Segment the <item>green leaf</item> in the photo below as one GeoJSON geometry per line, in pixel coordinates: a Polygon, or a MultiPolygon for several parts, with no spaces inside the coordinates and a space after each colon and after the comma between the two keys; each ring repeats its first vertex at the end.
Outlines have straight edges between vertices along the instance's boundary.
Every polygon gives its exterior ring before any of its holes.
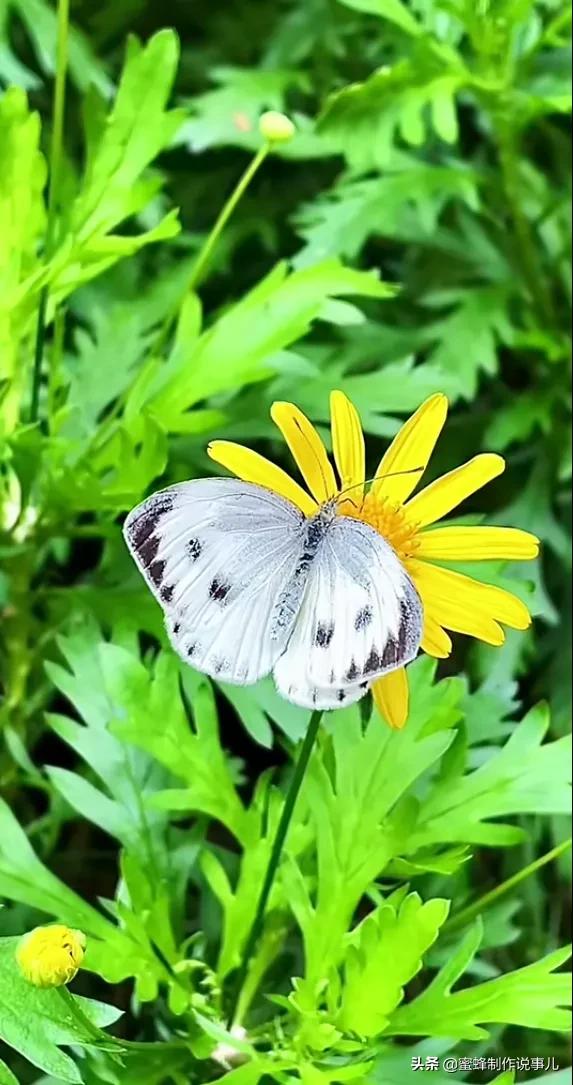
{"type": "Polygon", "coordinates": [[[259,116],[266,110],[284,111],[287,92],[291,89],[306,90],[309,83],[303,74],[294,70],[275,68],[266,70],[225,66],[210,69],[209,77],[217,87],[191,99],[189,103],[189,116],[179,133],[178,138],[187,144],[192,152],[197,153],[213,146],[236,146],[251,150],[257,150],[261,142],[258,127],[259,116]]]}
{"type": "Polygon", "coordinates": [[[403,998],[405,986],[421,968],[423,956],[436,939],[448,913],[448,901],[435,899],[423,904],[418,894],[412,893],[394,907],[391,898],[372,913],[352,932],[351,941],[345,960],[340,1009],[336,1019],[337,1026],[343,1031],[354,1033],[362,1037],[372,1037],[382,1032],[388,1023],[389,1016],[403,998]]]}
{"type": "Polygon", "coordinates": [[[330,967],[338,964],[344,952],[344,939],[357,906],[374,879],[381,875],[394,858],[407,852],[418,814],[417,801],[404,793],[443,755],[455,735],[451,729],[460,715],[457,705],[461,692],[456,683],[444,682],[432,686],[433,666],[427,658],[410,668],[412,701],[407,728],[400,732],[393,732],[383,724],[375,712],[363,733],[357,706],[336,713],[336,725],[317,756],[312,759],[303,788],[316,838],[318,878],[313,894],[295,862],[285,866],[283,875],[292,909],[303,934],[305,950],[305,984],[313,992],[330,967]]]}
{"type": "Polygon", "coordinates": [[[6,1064],[0,1058],[0,1085],[19,1085],[18,1080],[6,1064]]]}
{"type": "MultiPolygon", "coordinates": [[[[74,1062],[58,1048],[70,1045],[91,1046],[97,1042],[91,1029],[71,1013],[64,989],[43,989],[35,987],[22,977],[14,955],[20,939],[12,937],[0,939],[0,1038],[39,1068],[67,1082],[82,1082],[82,1077],[74,1062]]],[[[88,999],[70,995],[87,1020],[99,1028],[114,1023],[122,1013],[114,1007],[88,999]]],[[[101,1043],[105,1043],[105,1036],[101,1034],[101,1043]]]]}
{"type": "Polygon", "coordinates": [[[431,844],[459,841],[494,846],[514,843],[522,837],[522,831],[506,824],[490,823],[490,819],[523,813],[566,813],[570,808],[570,736],[542,744],[549,725],[547,706],[541,705],[531,711],[514,730],[509,740],[501,750],[491,749],[484,762],[474,771],[464,774],[463,766],[458,766],[456,773],[428,795],[421,809],[419,823],[409,845],[413,847],[426,847],[431,844]]]}
{"type": "Polygon", "coordinates": [[[341,0],[346,6],[354,9],[379,16],[393,23],[411,35],[418,36],[423,32],[423,28],[401,0],[341,0]]]}
{"type": "Polygon", "coordinates": [[[419,47],[411,59],[402,60],[392,67],[386,66],[379,69],[363,83],[352,84],[331,95],[319,119],[318,129],[342,142],[347,159],[356,170],[363,170],[375,166],[385,168],[391,159],[394,148],[400,137],[410,146],[421,146],[429,137],[432,129],[444,142],[453,143],[457,140],[456,96],[471,79],[459,55],[450,47],[436,41],[429,43],[420,38],[419,47]]]}
{"type": "Polygon", "coordinates": [[[381,299],[394,295],[394,289],[379,280],[375,273],[358,271],[343,267],[337,260],[328,260],[307,269],[290,272],[285,263],[279,265],[246,296],[216,321],[214,325],[193,341],[187,354],[181,341],[178,347],[178,364],[175,370],[169,366],[158,377],[159,388],[152,390],[147,406],[162,427],[171,432],[186,432],[186,412],[193,404],[209,396],[266,378],[276,371],[275,355],[306,334],[314,321],[320,318],[326,299],[350,294],[381,299]]]}
{"type": "Polygon", "coordinates": [[[0,397],[0,433],[11,433],[18,418],[22,388],[15,379],[20,361],[20,345],[28,330],[31,315],[29,294],[33,294],[34,286],[25,286],[38,279],[37,248],[38,240],[44,225],[44,211],[42,194],[46,178],[46,167],[39,149],[40,127],[38,114],[29,111],[25,94],[18,88],[12,88],[0,97],[0,233],[3,239],[0,251],[0,389],[5,388],[0,397]]]}
{"type": "Polygon", "coordinates": [[[142,245],[175,236],[179,229],[175,212],[169,213],[147,231],[138,235],[122,237],[111,233],[124,220],[141,212],[156,194],[161,183],[159,179],[146,177],[144,171],[163,149],[169,146],[182,120],[181,112],[166,110],[178,62],[178,41],[172,29],[156,33],[143,47],[134,37],[129,39],[125,63],[114,104],[108,117],[103,117],[90,135],[85,172],[80,189],[69,213],[69,228],[53,258],[50,267],[51,291],[58,298],[63,298],[79,285],[99,274],[123,256],[136,252],[142,245]]]}
{"type": "Polygon", "coordinates": [[[216,709],[211,685],[208,680],[198,676],[188,668],[182,669],[173,654],[160,655],[156,664],[156,682],[151,691],[152,700],[144,698],[135,705],[129,717],[115,724],[113,730],[118,737],[143,749],[168,769],[178,779],[186,784],[185,788],[164,790],[149,800],[156,810],[186,810],[204,813],[222,822],[239,841],[243,841],[247,830],[245,810],[234,786],[232,772],[220,744],[216,709]],[[182,670],[184,687],[192,708],[191,727],[180,695],[179,676],[182,670]]]}
{"type": "Polygon", "coordinates": [[[536,962],[487,982],[452,993],[451,988],[465,969],[478,948],[481,937],[481,926],[479,921],[462,942],[459,950],[442,969],[426,990],[409,1004],[398,1008],[391,1018],[389,1032],[398,1035],[439,1035],[462,1039],[477,1040],[489,1035],[482,1023],[512,1024],[558,1031],[567,1031],[570,1027],[570,1015],[563,1007],[571,1003],[571,975],[554,971],[570,957],[569,947],[557,950],[536,962]]]}
{"type": "Polygon", "coordinates": [[[295,266],[306,266],[326,257],[336,255],[350,259],[355,258],[371,237],[383,236],[419,243],[428,242],[433,238],[438,220],[448,205],[460,201],[475,209],[478,201],[475,178],[470,171],[458,168],[454,165],[440,167],[419,162],[403,154],[399,164],[393,165],[384,176],[372,179],[341,178],[331,190],[304,205],[297,211],[294,221],[298,232],[306,244],[295,260],[295,266]]]}
{"type": "Polygon", "coordinates": [[[428,357],[432,363],[458,380],[459,394],[468,400],[475,396],[480,373],[496,374],[498,365],[498,350],[501,344],[511,342],[513,330],[508,317],[508,291],[505,284],[501,286],[488,286],[460,291],[435,293],[426,297],[425,304],[434,306],[445,303],[455,305],[450,314],[430,325],[426,330],[427,341],[435,344],[428,357]]]}
{"type": "Polygon", "coordinates": [[[168,779],[155,763],[114,736],[113,727],[118,721],[138,719],[144,712],[151,712],[154,721],[159,710],[163,715],[177,688],[177,664],[171,659],[172,668],[160,667],[152,678],[136,656],[119,646],[103,642],[96,624],[88,621],[69,636],[59,638],[59,647],[72,670],[66,671],[59,664],[47,663],[47,671],[55,685],[70,699],[85,721],[84,726],[63,715],[49,715],[48,721],[55,732],[74,748],[99,777],[104,791],[67,769],[53,768],[48,770],[53,784],[74,809],[115,837],[141,859],[149,870],[159,874],[163,864],[164,847],[163,834],[166,819],[156,811],[146,810],[146,800],[168,779]]]}
{"type": "MultiPolygon", "coordinates": [[[[45,73],[52,76],[55,71],[57,28],[56,12],[43,0],[9,0],[9,5],[22,21],[33,45],[38,61],[45,73]]],[[[108,94],[112,86],[103,65],[97,58],[90,45],[88,38],[76,27],[72,25],[69,29],[69,68],[71,77],[79,89],[86,91],[89,85],[95,85],[103,93],[108,94]]]]}

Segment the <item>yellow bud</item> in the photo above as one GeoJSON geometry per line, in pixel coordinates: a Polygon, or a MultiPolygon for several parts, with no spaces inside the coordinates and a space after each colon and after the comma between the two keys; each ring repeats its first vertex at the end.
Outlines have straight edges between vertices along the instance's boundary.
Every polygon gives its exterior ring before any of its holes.
{"type": "Polygon", "coordinates": [[[269,111],[262,114],[259,120],[259,130],[264,139],[272,143],[277,143],[288,142],[294,135],[296,130],[294,124],[285,114],[275,111],[269,111]]]}
{"type": "Polygon", "coordinates": [[[80,931],[61,925],[53,925],[36,928],[21,938],[16,953],[16,958],[24,978],[33,985],[44,988],[62,986],[73,980],[83,960],[86,941],[85,935],[80,931]]]}

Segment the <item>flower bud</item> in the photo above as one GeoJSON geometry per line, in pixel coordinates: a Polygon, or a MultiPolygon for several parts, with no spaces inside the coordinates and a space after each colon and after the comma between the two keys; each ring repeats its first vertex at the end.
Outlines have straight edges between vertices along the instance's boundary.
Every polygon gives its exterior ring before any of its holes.
{"type": "Polygon", "coordinates": [[[269,111],[262,114],[259,120],[259,130],[264,139],[271,143],[280,143],[287,142],[293,138],[296,130],[294,124],[285,114],[275,111],[269,111]]]}
{"type": "Polygon", "coordinates": [[[85,935],[80,931],[61,925],[54,925],[39,927],[24,935],[20,941],[16,953],[16,958],[22,974],[27,981],[36,986],[45,988],[65,985],[74,978],[83,960],[86,941],[85,935]]]}

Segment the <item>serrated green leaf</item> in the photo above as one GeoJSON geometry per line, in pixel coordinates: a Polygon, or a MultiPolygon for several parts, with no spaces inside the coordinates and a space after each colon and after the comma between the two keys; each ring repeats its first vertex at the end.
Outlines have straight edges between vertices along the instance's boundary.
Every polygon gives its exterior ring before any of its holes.
{"type": "Polygon", "coordinates": [[[390,1022],[389,1031],[395,1034],[422,1035],[430,1034],[476,1040],[488,1035],[482,1024],[499,1022],[566,1032],[571,1026],[570,1015],[563,1007],[571,1003],[571,975],[554,971],[570,957],[569,947],[555,951],[537,962],[484,983],[452,993],[451,988],[474,954],[481,939],[479,923],[474,931],[470,931],[459,951],[440,972],[425,991],[406,1006],[397,1009],[390,1022]]]}
{"type": "Polygon", "coordinates": [[[345,973],[337,1025],[344,1031],[363,1036],[375,1036],[383,1031],[392,1012],[403,998],[404,987],[421,968],[423,956],[436,939],[448,913],[448,901],[434,899],[423,904],[418,894],[410,894],[394,909],[390,900],[368,916],[353,932],[344,964],[345,973]]]}

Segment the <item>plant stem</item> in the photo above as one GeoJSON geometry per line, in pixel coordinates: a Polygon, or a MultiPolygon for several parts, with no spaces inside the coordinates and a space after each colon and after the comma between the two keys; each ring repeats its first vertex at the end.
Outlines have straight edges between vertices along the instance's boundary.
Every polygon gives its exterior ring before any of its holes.
{"type": "MultiPolygon", "coordinates": [[[[213,227],[200,250],[193,266],[186,290],[189,293],[193,292],[199,285],[205,270],[219,238],[225,226],[251,181],[267,156],[271,146],[267,141],[259,150],[247,167],[222,209],[213,227]]],[[[177,314],[177,310],[168,316],[161,328],[154,344],[152,354],[159,354],[168,337],[177,314]]]]}
{"type": "MultiPolygon", "coordinates": [[[[64,118],[68,44],[69,14],[69,0],[58,0],[57,40],[56,53],[56,69],[53,102],[53,124],[51,140],[47,205],[47,216],[44,257],[47,264],[53,254],[56,231],[64,118]]],[[[33,423],[38,419],[40,382],[46,324],[46,320],[49,286],[45,285],[42,289],[40,297],[36,332],[30,417],[33,423]]]]}
{"type": "Polygon", "coordinates": [[[312,715],[298,758],[280,818],[252,924],[247,938],[241,966],[235,983],[229,1018],[229,1025],[237,1023],[235,1019],[240,1001],[242,989],[248,972],[251,959],[255,950],[262,929],[266,907],[274,882],[283,847],[288,831],[297,799],[317,736],[323,711],[314,711],[312,715]]]}
{"type": "Polygon", "coordinates": [[[449,933],[466,925],[478,914],[525,879],[542,867],[558,857],[571,847],[573,839],[569,838],[540,857],[457,914],[445,925],[444,930],[449,933]]]}
{"type": "Polygon", "coordinates": [[[271,146],[267,141],[259,150],[239,180],[235,188],[223,207],[211,231],[202,247],[192,270],[188,286],[189,292],[195,290],[199,283],[221,233],[245,191],[266,157],[271,146]]]}
{"type": "Polygon", "coordinates": [[[157,1042],[146,1042],[132,1041],[110,1035],[94,1024],[86,1015],[75,997],[65,985],[57,988],[58,993],[70,1015],[76,1023],[87,1035],[96,1047],[107,1052],[116,1059],[118,1055],[132,1051],[136,1051],[148,1054],[157,1051],[181,1050],[188,1051],[188,1046],[185,1041],[157,1042]]]}

